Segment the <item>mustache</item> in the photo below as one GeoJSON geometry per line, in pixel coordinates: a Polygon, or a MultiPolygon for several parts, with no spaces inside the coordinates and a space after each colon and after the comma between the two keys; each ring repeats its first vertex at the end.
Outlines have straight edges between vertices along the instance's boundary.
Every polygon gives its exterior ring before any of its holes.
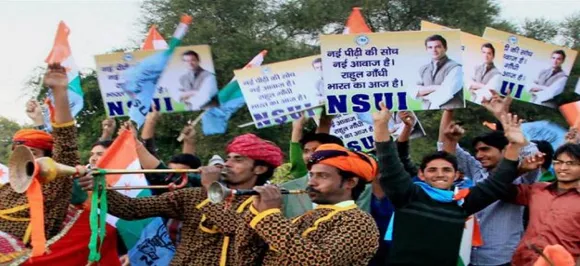
{"type": "Polygon", "coordinates": [[[320,194],[321,192],[315,189],[310,186],[307,186],[305,190],[306,190],[307,193],[315,193],[320,194]]]}

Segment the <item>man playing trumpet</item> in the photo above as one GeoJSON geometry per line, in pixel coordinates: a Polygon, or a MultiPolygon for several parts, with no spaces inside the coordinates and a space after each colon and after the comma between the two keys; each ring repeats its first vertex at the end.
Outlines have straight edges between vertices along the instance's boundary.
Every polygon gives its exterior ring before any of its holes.
{"type": "MultiPolygon", "coordinates": [[[[41,184],[41,191],[44,207],[41,212],[44,216],[43,222],[35,225],[31,218],[31,207],[39,206],[30,204],[26,193],[16,193],[10,185],[0,186],[0,226],[0,237],[14,237],[19,245],[32,245],[38,253],[33,251],[33,255],[40,255],[44,253],[47,240],[60,233],[69,209],[73,187],[73,178],[58,178],[51,182],[41,184]]],[[[70,111],[67,92],[68,82],[65,69],[59,64],[51,64],[44,78],[44,85],[52,90],[54,98],[54,116],[52,136],[44,131],[28,129],[17,132],[13,138],[14,146],[23,145],[30,149],[35,158],[50,156],[57,162],[68,165],[76,165],[80,163],[80,159],[77,147],[76,126],[70,111]]],[[[5,255],[0,252],[0,259],[5,255]]]]}
{"type": "Polygon", "coordinates": [[[365,184],[375,178],[378,167],[376,162],[370,157],[362,153],[352,152],[337,144],[323,144],[312,154],[308,163],[310,174],[307,190],[312,201],[318,205],[315,209],[291,220],[285,218],[281,212],[282,199],[280,188],[270,185],[253,188],[260,194],[254,200],[249,212],[244,213],[245,221],[261,239],[267,243],[269,247],[263,260],[263,265],[367,265],[378,248],[379,235],[377,227],[372,217],[358,208],[355,202],[365,188],[365,184]]]}
{"type": "MultiPolygon", "coordinates": [[[[233,197],[222,203],[214,204],[207,198],[208,194],[207,189],[211,184],[221,179],[230,189],[250,189],[255,186],[264,185],[271,177],[275,168],[281,164],[283,159],[283,154],[279,147],[252,134],[246,134],[237,137],[229,143],[226,149],[228,156],[224,168],[210,166],[201,168],[202,187],[194,188],[186,188],[156,196],[141,198],[131,198],[112,190],[108,195],[109,213],[122,219],[133,220],[159,216],[183,221],[181,236],[181,242],[170,265],[254,265],[259,260],[260,252],[264,248],[264,244],[260,245],[259,238],[238,240],[235,234],[238,227],[246,227],[239,213],[249,212],[248,208],[252,201],[250,196],[233,197]],[[244,243],[244,248],[240,247],[239,243],[244,243]]],[[[92,189],[92,177],[88,175],[80,179],[80,183],[86,189],[92,189]]]]}

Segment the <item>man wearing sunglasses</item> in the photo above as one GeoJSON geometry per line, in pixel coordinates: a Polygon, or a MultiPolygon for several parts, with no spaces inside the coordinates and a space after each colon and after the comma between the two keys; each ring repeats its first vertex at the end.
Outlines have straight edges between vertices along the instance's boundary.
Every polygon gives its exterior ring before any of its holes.
{"type": "Polygon", "coordinates": [[[558,148],[555,153],[553,163],[556,177],[556,181],[552,183],[542,182],[529,185],[523,184],[512,186],[512,191],[510,201],[517,204],[529,207],[530,213],[529,224],[513,257],[513,265],[531,265],[538,259],[539,255],[527,245],[534,245],[542,250],[547,246],[557,244],[562,246],[577,260],[580,255],[580,144],[569,143],[558,148]]]}

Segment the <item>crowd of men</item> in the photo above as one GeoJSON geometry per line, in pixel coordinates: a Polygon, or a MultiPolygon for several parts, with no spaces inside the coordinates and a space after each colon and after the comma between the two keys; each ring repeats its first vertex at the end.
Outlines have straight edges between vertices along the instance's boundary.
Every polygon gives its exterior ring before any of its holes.
{"type": "MultiPolygon", "coordinates": [[[[187,187],[171,191],[154,189],[152,197],[132,198],[115,191],[108,191],[108,212],[121,219],[136,220],[161,216],[167,225],[169,235],[177,249],[170,265],[457,265],[466,222],[473,218],[474,228],[470,265],[576,265],[580,252],[580,137],[573,127],[566,137],[568,142],[555,150],[546,141],[527,140],[521,130],[521,118],[509,112],[511,99],[496,94],[483,105],[498,119],[497,130],[482,134],[472,140],[473,156],[458,144],[466,130],[453,121],[453,110],[443,110],[436,150],[423,158],[418,166],[410,158],[410,135],[416,118],[409,112],[397,113],[406,126],[395,141],[387,128],[392,113],[381,103],[381,109],[373,114],[375,150],[368,154],[347,150],[339,137],[329,135],[332,117],[323,116],[316,131],[304,134],[305,117],[294,121],[289,152],[291,182],[275,185],[269,182],[276,168],[284,163],[284,155],[280,147],[253,134],[240,135],[229,142],[222,157],[214,155],[205,167],[195,153],[194,130],[190,125],[184,128],[183,152],[164,163],[157,155],[154,140],[155,127],[160,115],[156,111],[149,114],[139,136],[131,122],[122,123],[120,130],[130,130],[137,141],[136,152],[143,169],[201,169],[200,175],[189,175],[187,187]],[[208,198],[207,188],[214,182],[221,182],[231,189],[254,189],[259,195],[232,197],[225,202],[213,203],[208,198]],[[306,194],[282,195],[282,190],[305,190],[306,194]]],[[[52,135],[38,128],[18,131],[13,138],[14,144],[27,146],[37,158],[47,156],[62,164],[79,166],[76,126],[68,106],[66,74],[60,65],[51,65],[45,77],[45,85],[52,89],[55,104],[52,135]]],[[[94,189],[93,177],[90,173],[77,179],[63,178],[42,184],[45,235],[48,240],[60,233],[70,207],[82,205],[87,200],[87,192],[94,189]]],[[[29,248],[33,242],[25,218],[31,218],[27,208],[10,213],[12,220],[0,215],[0,232],[10,235],[29,248]]],[[[114,120],[103,120],[103,135],[92,147],[89,163],[93,168],[111,145],[116,126],[114,120]]],[[[0,211],[27,205],[27,198],[5,185],[0,188],[0,211]]],[[[177,182],[177,178],[159,174],[146,174],[147,181],[153,185],[177,182]]],[[[30,102],[27,107],[28,114],[39,126],[44,123],[38,103],[30,102]]],[[[118,241],[118,257],[128,266],[127,249],[118,241]]]]}

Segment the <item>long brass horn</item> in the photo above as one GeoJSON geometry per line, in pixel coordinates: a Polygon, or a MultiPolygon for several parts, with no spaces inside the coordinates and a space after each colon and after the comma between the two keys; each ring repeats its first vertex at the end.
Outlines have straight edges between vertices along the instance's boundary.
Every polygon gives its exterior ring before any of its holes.
{"type": "MultiPolygon", "coordinates": [[[[208,199],[213,203],[218,203],[222,202],[231,197],[247,195],[256,195],[260,194],[255,190],[249,189],[232,189],[228,188],[219,182],[213,182],[208,188],[208,199]]],[[[303,194],[307,192],[304,190],[291,190],[281,189],[281,194],[303,194]]]]}
{"type": "Polygon", "coordinates": [[[57,163],[52,159],[48,157],[43,157],[35,159],[33,153],[26,146],[17,146],[13,151],[8,163],[9,171],[9,179],[10,185],[15,192],[20,193],[24,193],[30,186],[34,177],[38,178],[41,183],[45,183],[53,181],[54,179],[76,175],[84,175],[84,168],[78,167],[77,168],[57,163]]]}
{"type": "Polygon", "coordinates": [[[149,174],[153,173],[168,174],[181,174],[180,182],[179,184],[171,183],[167,185],[159,185],[137,186],[119,186],[107,187],[107,189],[114,190],[123,190],[146,189],[177,189],[185,187],[188,181],[187,173],[200,173],[200,169],[139,169],[135,170],[123,169],[108,169],[96,168],[98,169],[93,169],[94,173],[102,175],[125,174],[149,174]]]}

